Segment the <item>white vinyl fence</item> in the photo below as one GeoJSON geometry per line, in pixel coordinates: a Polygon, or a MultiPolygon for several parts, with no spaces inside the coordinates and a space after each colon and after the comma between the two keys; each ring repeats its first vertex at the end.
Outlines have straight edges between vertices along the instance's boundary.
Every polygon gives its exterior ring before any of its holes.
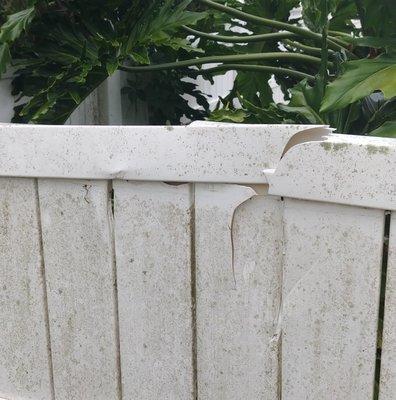
{"type": "MultiPolygon", "coordinates": [[[[85,99],[73,113],[65,124],[73,125],[146,125],[149,118],[147,104],[139,101],[132,103],[128,98],[127,94],[122,94],[122,88],[127,86],[127,82],[129,74],[119,71],[117,71],[85,99]]],[[[211,98],[210,102],[212,109],[216,105],[219,96],[225,97],[232,88],[235,77],[235,71],[230,71],[223,75],[215,76],[213,85],[202,79],[197,79],[198,88],[211,98]]],[[[11,94],[11,90],[12,74],[10,73],[0,79],[0,122],[10,122],[14,114],[15,99],[11,94]]],[[[199,108],[199,106],[191,96],[186,95],[185,97],[190,99],[192,107],[199,108]]]]}
{"type": "Polygon", "coordinates": [[[394,400],[396,395],[396,221],[396,140],[335,135],[323,127],[275,125],[223,125],[200,123],[185,127],[136,127],[26,126],[0,125],[0,398],[14,400],[373,400],[376,373],[381,375],[380,400],[394,400]],[[377,341],[382,335],[382,355],[377,360],[377,341]],[[380,305],[380,297],[386,294],[385,310],[380,305]]]}
{"type": "Polygon", "coordinates": [[[1,75],[0,82],[0,122],[10,122],[13,116],[14,112],[13,110],[14,106],[14,98],[11,94],[12,88],[11,82],[12,82],[12,74],[1,75]]]}
{"type": "MultiPolygon", "coordinates": [[[[143,103],[133,104],[128,100],[127,96],[122,94],[121,90],[126,84],[128,75],[119,71],[110,77],[97,89],[88,96],[73,113],[66,123],[69,125],[111,125],[134,124],[146,124],[148,119],[147,108],[143,103]]],[[[11,90],[12,74],[10,73],[0,78],[0,122],[10,122],[14,114],[15,99],[11,94],[11,90]]]]}

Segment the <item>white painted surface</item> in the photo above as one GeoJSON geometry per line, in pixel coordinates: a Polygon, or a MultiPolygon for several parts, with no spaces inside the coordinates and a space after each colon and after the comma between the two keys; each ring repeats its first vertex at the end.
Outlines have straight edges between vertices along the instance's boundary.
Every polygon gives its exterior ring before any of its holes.
{"type": "Polygon", "coordinates": [[[108,184],[104,181],[91,182],[83,181],[39,180],[39,189],[49,313],[50,330],[56,400],[118,400],[118,377],[116,323],[114,296],[113,257],[110,212],[108,201],[108,184]]]}
{"type": "MultiPolygon", "coordinates": [[[[278,400],[282,390],[282,400],[372,400],[378,319],[378,305],[385,208],[395,210],[394,184],[395,140],[332,135],[324,128],[307,130],[307,126],[258,126],[203,123],[187,127],[65,127],[0,125],[0,269],[1,275],[0,396],[14,400],[194,399],[198,389],[198,400],[278,400]],[[40,199],[36,198],[35,180],[8,178],[12,176],[39,178],[40,199]],[[51,359],[56,397],[51,394],[51,359]],[[41,259],[40,221],[42,228],[44,264],[41,259]],[[47,344],[53,348],[50,359],[47,344]],[[110,188],[114,187],[115,203],[110,188]]],[[[393,305],[394,227],[392,229],[382,373],[382,400],[393,399],[395,367],[393,305]]]]}
{"type": "Polygon", "coordinates": [[[310,141],[298,144],[292,147],[286,152],[273,175],[269,174],[271,194],[295,198],[361,206],[392,210],[396,209],[396,139],[340,135],[330,134],[325,141],[310,141]]]}
{"type": "Polygon", "coordinates": [[[14,98],[11,94],[11,87],[12,77],[5,75],[0,78],[0,122],[10,122],[13,116],[14,98]]]}
{"type": "Polygon", "coordinates": [[[132,109],[130,102],[124,102],[121,91],[126,82],[123,72],[117,71],[107,79],[80,104],[67,121],[65,125],[121,125],[131,123],[137,123],[135,116],[132,109]]]}
{"type": "Polygon", "coordinates": [[[195,399],[194,395],[192,321],[191,276],[191,219],[192,189],[189,185],[173,186],[162,183],[138,183],[116,181],[114,185],[115,195],[115,217],[121,352],[122,378],[124,399],[153,400],[151,399],[180,400],[195,399]]]}
{"type": "Polygon", "coordinates": [[[83,128],[76,126],[35,126],[0,124],[0,176],[27,176],[55,178],[114,179],[152,181],[256,183],[266,183],[266,178],[263,170],[267,168],[275,168],[279,161],[284,147],[291,137],[298,132],[313,127],[301,125],[242,125],[222,124],[203,126],[179,127],[149,126],[96,127],[88,126],[83,128]]]}
{"type": "Polygon", "coordinates": [[[390,228],[389,246],[387,270],[388,270],[387,277],[385,308],[384,325],[382,345],[381,382],[380,400],[394,400],[396,392],[396,213],[393,211],[390,228]]]}
{"type": "Polygon", "coordinates": [[[280,305],[281,265],[282,254],[281,245],[281,200],[263,195],[257,196],[254,190],[248,187],[233,185],[207,185],[203,184],[196,187],[195,219],[196,229],[197,307],[197,343],[198,393],[200,399],[212,400],[254,399],[273,400],[277,398],[278,386],[278,317],[280,305]]]}
{"type": "Polygon", "coordinates": [[[285,204],[284,223],[285,237],[284,252],[282,330],[282,400],[302,399],[307,400],[372,400],[375,365],[384,220],[384,211],[321,203],[307,202],[287,199],[285,204]]]}
{"type": "Polygon", "coordinates": [[[66,125],[99,125],[101,121],[102,113],[99,104],[99,100],[101,92],[99,90],[95,90],[81,103],[66,122],[66,125]]]}
{"type": "Polygon", "coordinates": [[[117,71],[107,79],[82,102],[72,114],[66,123],[66,125],[120,125],[128,121],[123,121],[123,109],[121,91],[122,87],[121,72],[117,71]]]}
{"type": "Polygon", "coordinates": [[[23,399],[46,400],[51,399],[51,390],[49,353],[47,347],[47,330],[45,314],[44,287],[40,242],[40,233],[37,209],[35,181],[26,179],[14,179],[0,178],[0,339],[0,396],[9,399],[23,399]]]}
{"type": "MultiPolygon", "coordinates": [[[[72,114],[65,125],[119,125],[131,123],[143,122],[142,117],[138,118],[135,114],[132,105],[128,102],[123,101],[121,91],[126,82],[122,72],[118,71],[111,76],[82,102],[72,114]]],[[[14,98],[11,94],[11,90],[12,74],[5,74],[0,79],[0,123],[9,123],[14,115],[14,98]]]]}

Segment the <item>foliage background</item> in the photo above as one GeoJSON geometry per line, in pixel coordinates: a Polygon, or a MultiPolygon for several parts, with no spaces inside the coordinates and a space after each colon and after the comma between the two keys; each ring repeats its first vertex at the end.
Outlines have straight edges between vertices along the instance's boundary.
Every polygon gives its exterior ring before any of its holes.
{"type": "Polygon", "coordinates": [[[290,19],[290,11],[301,4],[295,0],[193,0],[55,0],[16,0],[2,2],[0,38],[0,74],[11,64],[17,71],[13,87],[23,104],[16,108],[14,122],[45,123],[63,123],[71,113],[97,86],[118,69],[130,72],[129,84],[124,90],[133,102],[139,97],[149,105],[151,124],[178,123],[183,115],[191,120],[206,118],[219,121],[257,123],[304,123],[327,124],[344,133],[396,136],[396,35],[395,31],[396,9],[392,0],[302,0],[302,17],[290,19]],[[217,75],[232,69],[238,72],[233,89],[224,99],[220,99],[215,110],[210,111],[207,99],[194,85],[181,78],[201,76],[210,81],[217,75]],[[286,101],[275,103],[269,81],[272,77],[279,86],[286,101]],[[186,93],[195,97],[200,109],[191,108],[181,95],[186,93]],[[201,67],[210,62],[218,66],[210,69],[201,67]]]}

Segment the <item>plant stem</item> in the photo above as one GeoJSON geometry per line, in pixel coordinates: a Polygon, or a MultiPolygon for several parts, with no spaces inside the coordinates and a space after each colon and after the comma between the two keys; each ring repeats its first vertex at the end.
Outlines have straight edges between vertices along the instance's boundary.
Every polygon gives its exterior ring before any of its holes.
{"type": "MultiPolygon", "coordinates": [[[[347,38],[351,38],[351,35],[347,34],[348,33],[338,31],[330,30],[328,31],[330,35],[335,36],[342,36],[347,38]]],[[[333,39],[335,39],[334,36],[333,39]]]]}
{"type": "MultiPolygon", "coordinates": [[[[299,36],[303,37],[320,42],[322,41],[322,35],[311,31],[307,29],[283,22],[278,21],[265,18],[250,14],[215,2],[211,0],[197,0],[200,2],[208,6],[209,7],[223,12],[241,19],[241,20],[248,21],[263,25],[269,26],[277,29],[284,30],[294,33],[299,36]]],[[[334,50],[346,50],[344,47],[334,42],[330,42],[330,47],[334,50]]],[[[347,46],[347,43],[344,44],[347,46]]]]}
{"type": "Polygon", "coordinates": [[[349,44],[346,42],[340,39],[341,38],[334,37],[327,35],[327,40],[329,45],[330,43],[334,48],[334,45],[338,45],[342,47],[342,51],[343,50],[347,52],[355,58],[357,57],[352,53],[350,52],[348,48],[349,44]]]}
{"type": "Polygon", "coordinates": [[[310,53],[316,55],[321,56],[321,49],[319,48],[305,45],[298,42],[286,39],[287,40],[283,40],[283,43],[290,47],[293,47],[297,49],[300,49],[306,52],[306,53],[310,53]]]}
{"type": "Polygon", "coordinates": [[[322,93],[324,94],[328,79],[328,64],[327,66],[328,60],[328,42],[327,40],[329,23],[328,18],[328,6],[327,1],[323,1],[323,8],[322,12],[324,21],[323,22],[322,37],[321,60],[321,64],[319,72],[321,84],[322,84],[322,93]]]}
{"type": "MultiPolygon", "coordinates": [[[[239,55],[234,55],[212,56],[198,58],[168,63],[144,66],[135,66],[131,67],[125,66],[120,66],[119,69],[128,72],[142,72],[163,70],[202,65],[212,63],[242,62],[266,60],[291,60],[320,65],[322,60],[319,58],[303,54],[287,52],[272,52],[270,53],[255,53],[239,55]]],[[[334,64],[329,62],[329,67],[334,64]]]]}
{"type": "Polygon", "coordinates": [[[311,81],[315,81],[315,77],[311,75],[298,71],[285,68],[270,66],[259,65],[241,64],[224,64],[219,66],[203,70],[197,71],[198,74],[202,74],[208,72],[210,73],[219,71],[230,70],[241,70],[257,72],[269,72],[277,75],[277,74],[281,75],[294,76],[298,78],[305,79],[311,81]]]}
{"type": "Polygon", "coordinates": [[[264,34],[255,35],[235,36],[228,36],[212,34],[196,30],[187,26],[181,27],[186,31],[194,35],[199,37],[203,37],[211,40],[219,42],[232,43],[242,43],[259,42],[269,40],[279,40],[287,38],[295,37],[296,35],[292,33],[288,32],[279,32],[264,34]]]}

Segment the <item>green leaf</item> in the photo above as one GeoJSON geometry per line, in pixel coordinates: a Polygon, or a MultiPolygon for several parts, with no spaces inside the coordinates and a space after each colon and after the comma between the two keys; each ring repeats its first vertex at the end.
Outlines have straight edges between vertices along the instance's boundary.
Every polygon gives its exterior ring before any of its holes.
{"type": "Polygon", "coordinates": [[[135,27],[130,34],[125,49],[126,54],[131,52],[136,46],[141,45],[146,46],[151,44],[162,45],[170,42],[169,40],[170,36],[174,37],[174,33],[178,31],[183,25],[193,25],[200,20],[204,19],[208,13],[198,12],[193,12],[186,10],[187,6],[191,3],[191,0],[185,0],[175,6],[176,0],[167,0],[159,6],[154,4],[154,5],[147,7],[146,14],[142,19],[135,27]]]}
{"type": "Polygon", "coordinates": [[[308,123],[317,124],[321,124],[325,123],[317,110],[319,105],[318,103],[317,92],[318,89],[315,87],[310,87],[305,80],[296,85],[290,90],[291,94],[291,99],[288,105],[279,104],[278,107],[282,110],[289,113],[297,114],[303,117],[308,123]]]}
{"type": "Polygon", "coordinates": [[[337,6],[338,0],[302,0],[301,2],[303,10],[303,19],[306,25],[312,30],[317,32],[321,32],[323,28],[326,24],[328,20],[328,14],[330,13],[334,14],[337,6]],[[327,13],[322,12],[325,9],[327,9],[327,13]]]}
{"type": "Polygon", "coordinates": [[[15,41],[33,20],[36,14],[36,11],[34,7],[32,7],[11,15],[10,15],[5,23],[1,26],[0,33],[0,43],[7,43],[15,41]]]}
{"type": "Polygon", "coordinates": [[[81,102],[81,98],[78,92],[76,91],[70,90],[69,93],[71,97],[74,101],[76,104],[80,104],[81,102]]]}
{"type": "Polygon", "coordinates": [[[234,91],[238,93],[241,97],[250,102],[256,105],[261,107],[265,107],[272,102],[272,91],[270,87],[268,82],[271,76],[269,73],[239,71],[234,84],[234,91]]]}
{"type": "Polygon", "coordinates": [[[396,138],[396,120],[394,121],[388,121],[386,122],[378,128],[368,134],[371,136],[375,136],[384,137],[396,138]]]}
{"type": "Polygon", "coordinates": [[[339,0],[335,10],[332,14],[332,18],[330,22],[330,30],[340,31],[349,34],[353,29],[353,25],[352,20],[358,19],[356,5],[354,1],[348,0],[339,0]]]}
{"type": "Polygon", "coordinates": [[[325,112],[340,109],[368,95],[377,90],[381,90],[386,100],[396,96],[396,58],[384,57],[375,59],[369,59],[352,61],[345,63],[345,72],[337,79],[327,86],[325,94],[320,111],[325,112]]]}
{"type": "MultiPolygon", "coordinates": [[[[269,124],[290,123],[296,123],[296,119],[290,118],[288,117],[293,115],[283,111],[275,104],[271,102],[268,107],[262,108],[257,106],[245,99],[239,97],[240,102],[245,110],[249,113],[249,118],[244,122],[251,123],[269,124]]],[[[298,118],[297,114],[292,116],[298,118]]],[[[298,120],[297,123],[302,122],[298,120]]]]}
{"type": "Polygon", "coordinates": [[[189,52],[201,53],[205,53],[202,49],[195,47],[191,46],[191,44],[188,40],[180,38],[174,37],[169,37],[169,39],[162,42],[155,43],[153,43],[159,45],[168,46],[177,51],[182,49],[189,52]]]}
{"type": "Polygon", "coordinates": [[[220,109],[212,112],[209,119],[212,121],[222,122],[222,121],[238,123],[243,123],[247,117],[246,111],[239,109],[240,110],[220,109]]]}
{"type": "Polygon", "coordinates": [[[376,129],[382,125],[386,122],[396,120],[396,97],[389,100],[385,100],[381,92],[377,92],[365,97],[361,103],[361,107],[362,113],[361,119],[365,124],[363,133],[365,134],[376,129]]]}
{"type": "Polygon", "coordinates": [[[0,77],[1,79],[1,75],[5,73],[7,69],[7,65],[11,63],[11,56],[8,44],[6,43],[2,44],[0,44],[0,77]]]}
{"type": "Polygon", "coordinates": [[[107,71],[109,76],[113,75],[114,72],[118,69],[119,65],[119,63],[117,59],[115,59],[108,61],[106,64],[106,69],[107,71]]]}
{"type": "Polygon", "coordinates": [[[138,49],[134,49],[134,51],[131,51],[130,54],[133,60],[138,63],[141,64],[150,64],[150,61],[148,53],[147,48],[142,48],[138,49]]]}
{"type": "Polygon", "coordinates": [[[376,48],[386,48],[391,47],[396,48],[396,38],[389,37],[383,38],[385,37],[374,37],[370,36],[360,37],[348,37],[346,36],[342,38],[343,40],[352,44],[356,46],[360,46],[376,48]]]}
{"type": "Polygon", "coordinates": [[[396,9],[394,0],[361,0],[363,4],[363,9],[364,13],[363,18],[363,24],[364,31],[373,36],[388,37],[395,34],[396,9]]]}

